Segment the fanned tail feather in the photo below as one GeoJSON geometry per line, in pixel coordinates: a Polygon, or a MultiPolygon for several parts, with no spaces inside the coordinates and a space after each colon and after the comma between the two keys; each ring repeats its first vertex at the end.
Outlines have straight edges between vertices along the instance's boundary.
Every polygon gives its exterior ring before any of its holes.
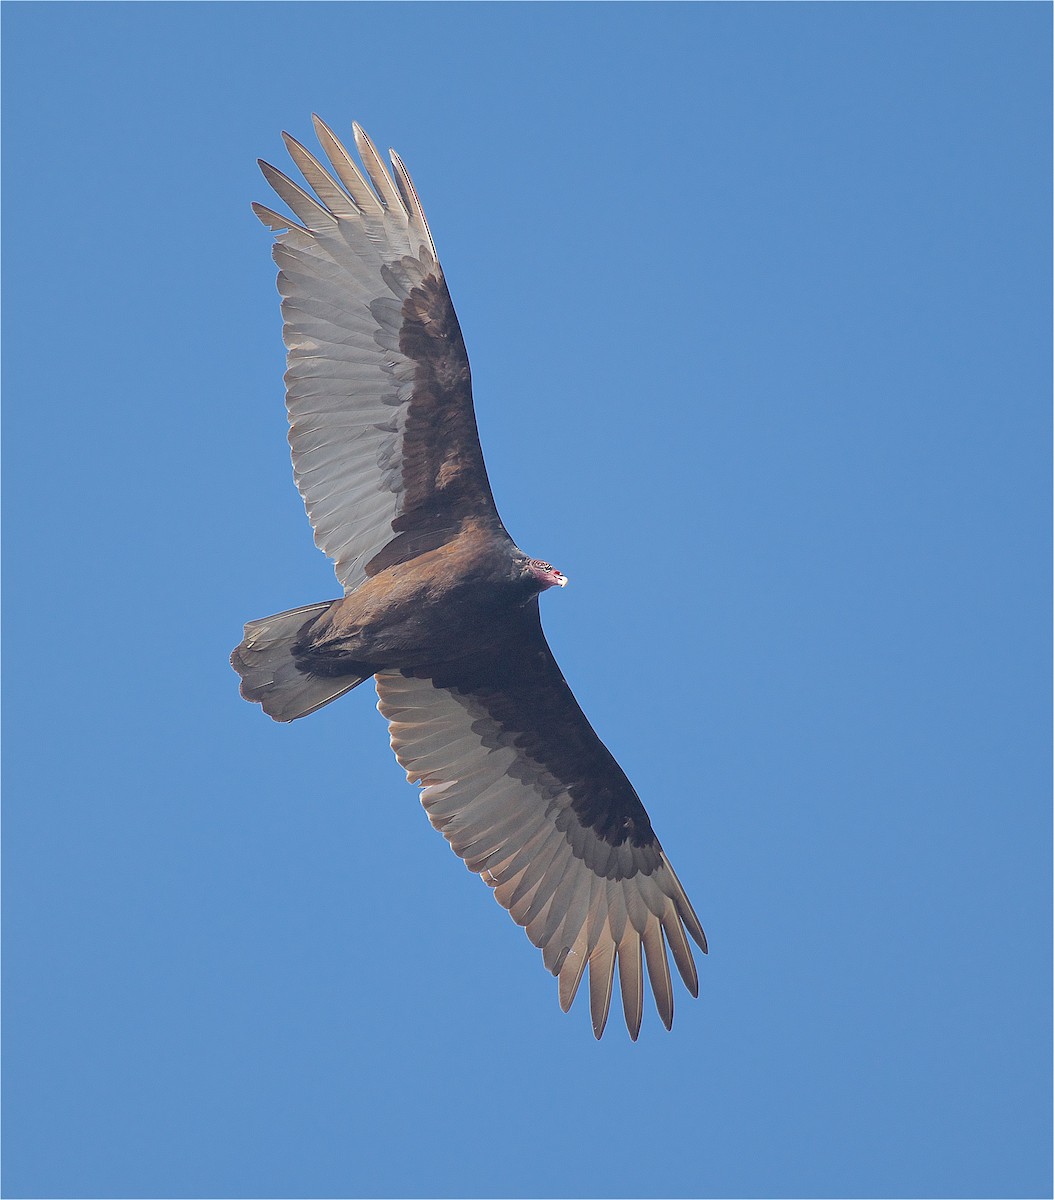
{"type": "Polygon", "coordinates": [[[276,721],[289,722],[314,712],[358,685],[368,676],[349,675],[329,676],[315,675],[298,664],[293,652],[306,627],[330,608],[333,602],[328,601],[284,612],[245,624],[245,637],[232,654],[231,664],[241,677],[241,694],[247,700],[260,704],[265,712],[276,721]]]}

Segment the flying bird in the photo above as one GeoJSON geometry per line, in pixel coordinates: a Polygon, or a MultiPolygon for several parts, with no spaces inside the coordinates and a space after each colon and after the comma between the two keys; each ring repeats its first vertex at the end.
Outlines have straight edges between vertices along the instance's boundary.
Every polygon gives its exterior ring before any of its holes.
{"type": "Polygon", "coordinates": [[[705,934],[636,792],[577,704],[542,633],[538,596],[568,581],[551,563],[523,553],[506,532],[495,506],[477,432],[466,348],[420,201],[400,157],[391,150],[391,174],[365,132],[353,126],[362,171],[328,127],[315,116],[314,126],[329,167],[285,133],[286,148],[314,195],[262,160],[260,170],[296,220],[254,203],[257,217],[273,231],[288,369],[285,375],[293,469],[319,547],[333,560],[343,596],[248,623],[230,661],[241,677],[241,693],[277,721],[289,722],[312,713],[372,677],[396,757],[419,793],[429,819],[541,950],[546,968],[558,977],[560,1005],[567,1012],[588,969],[592,1030],[599,1039],[608,1018],[616,965],[627,1027],[635,1041],[642,1019],[645,964],[660,1019],[671,1028],[674,1002],[666,944],[691,995],[699,990],[688,934],[706,952],[705,934]]]}

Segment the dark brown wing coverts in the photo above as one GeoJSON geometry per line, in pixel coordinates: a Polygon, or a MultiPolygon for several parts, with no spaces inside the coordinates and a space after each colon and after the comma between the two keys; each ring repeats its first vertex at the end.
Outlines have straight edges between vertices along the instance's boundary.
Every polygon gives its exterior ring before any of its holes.
{"type": "Polygon", "coordinates": [[[649,817],[624,772],[587,721],[556,663],[542,631],[536,599],[525,613],[521,638],[497,651],[413,672],[417,677],[430,678],[434,686],[453,690],[478,702],[503,733],[484,742],[493,748],[511,742],[528,758],[544,768],[567,789],[573,813],[582,827],[593,831],[605,846],[583,851],[581,856],[591,869],[614,880],[659,865],[658,845],[649,817]],[[639,852],[625,871],[614,851],[626,841],[639,852]]]}
{"type": "MultiPolygon", "coordinates": [[[[411,290],[400,307],[395,299],[381,298],[370,305],[380,327],[378,339],[383,346],[396,330],[395,346],[414,364],[413,387],[401,442],[402,512],[392,523],[393,539],[365,565],[369,576],[443,545],[456,534],[466,516],[482,518],[503,534],[486,473],[472,404],[470,367],[464,341],[444,278],[433,271],[411,290]]],[[[389,287],[401,283],[390,268],[383,273],[389,287]]]]}

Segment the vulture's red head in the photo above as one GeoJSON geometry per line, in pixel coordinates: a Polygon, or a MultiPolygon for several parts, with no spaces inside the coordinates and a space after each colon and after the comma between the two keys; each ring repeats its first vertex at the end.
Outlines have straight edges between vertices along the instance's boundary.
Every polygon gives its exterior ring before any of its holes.
{"type": "Polygon", "coordinates": [[[564,587],[568,582],[567,577],[546,561],[534,559],[527,559],[527,568],[537,583],[541,591],[555,586],[564,587]]]}

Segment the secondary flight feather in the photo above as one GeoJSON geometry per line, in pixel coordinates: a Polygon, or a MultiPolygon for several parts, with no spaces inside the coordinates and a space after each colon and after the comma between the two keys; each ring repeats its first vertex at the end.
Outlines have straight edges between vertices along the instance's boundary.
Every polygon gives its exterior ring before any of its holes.
{"type": "Polygon", "coordinates": [[[540,593],[568,582],[551,564],[524,554],[507,535],[494,503],[476,428],[467,353],[424,213],[409,174],[393,150],[391,174],[362,128],[352,127],[362,169],[317,116],[313,123],[329,167],[287,134],[286,147],[314,195],[263,161],[262,173],[296,219],[254,203],[255,214],[273,231],[288,360],[286,382],[293,469],[319,547],[333,560],[344,596],[248,623],[230,661],[241,677],[241,693],[279,722],[306,716],[373,676],[396,757],[420,791],[430,821],[524,929],[559,982],[559,1001],[566,1012],[587,973],[593,1031],[599,1039],[606,1025],[616,972],[629,1034],[636,1039],[642,1019],[645,969],[661,1020],[670,1029],[674,1002],[666,946],[692,996],[699,986],[688,936],[705,952],[704,932],[631,784],[579,708],[544,638],[538,604],[540,593]]]}

